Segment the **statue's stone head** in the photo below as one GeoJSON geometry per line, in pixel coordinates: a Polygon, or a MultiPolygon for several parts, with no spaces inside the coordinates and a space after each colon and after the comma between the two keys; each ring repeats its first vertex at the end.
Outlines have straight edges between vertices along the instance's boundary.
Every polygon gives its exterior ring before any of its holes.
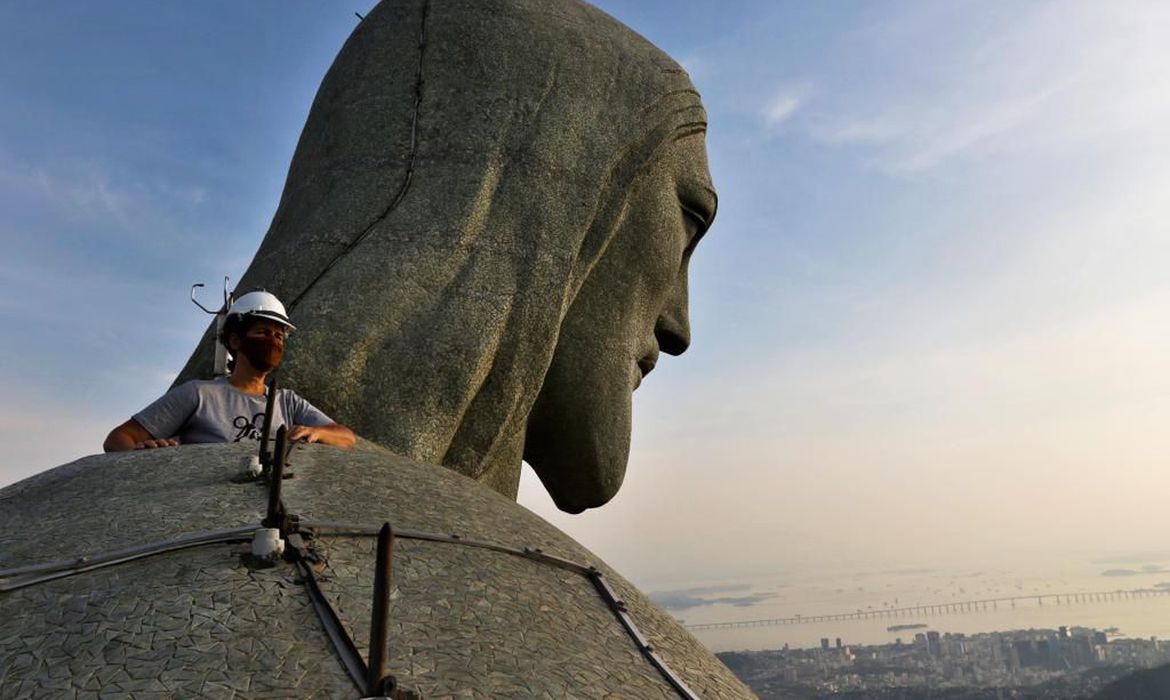
{"type": "MultiPolygon", "coordinates": [[[[418,461],[445,465],[515,497],[522,457],[533,467],[560,508],[574,512],[606,503],[620,487],[628,458],[632,393],[663,353],[680,354],[691,342],[687,311],[687,267],[692,251],[715,215],[716,203],[705,155],[706,114],[684,70],[654,46],[605,14],[577,0],[387,0],[370,12],[350,37],[321,85],[300,140],[275,219],[239,287],[263,286],[284,299],[299,330],[290,340],[282,380],[361,435],[418,461]]],[[[179,379],[209,373],[211,344],[207,335],[179,379]]]]}

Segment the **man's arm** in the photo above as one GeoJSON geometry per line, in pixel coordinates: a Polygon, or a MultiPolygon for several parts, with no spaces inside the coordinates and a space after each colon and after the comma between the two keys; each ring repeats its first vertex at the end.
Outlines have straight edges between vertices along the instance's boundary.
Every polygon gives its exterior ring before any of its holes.
{"type": "Polygon", "coordinates": [[[179,441],[175,436],[181,433],[181,428],[190,417],[198,404],[197,382],[188,382],[171,389],[148,406],[114,429],[106,438],[103,447],[107,452],[127,450],[177,446],[179,441]]]}
{"type": "Polygon", "coordinates": [[[356,443],[355,435],[351,429],[335,421],[320,410],[291,390],[282,390],[281,394],[288,403],[285,412],[286,419],[292,426],[288,435],[289,442],[319,442],[324,444],[348,448],[356,443]]]}
{"type": "Polygon", "coordinates": [[[103,449],[107,452],[175,446],[180,442],[175,438],[155,439],[144,427],[135,420],[131,418],[111,431],[103,444],[103,449]]]}
{"type": "Polygon", "coordinates": [[[327,425],[316,426],[294,425],[287,438],[293,442],[300,441],[312,443],[320,442],[324,444],[348,448],[353,446],[356,441],[355,435],[351,429],[335,422],[327,425]]]}

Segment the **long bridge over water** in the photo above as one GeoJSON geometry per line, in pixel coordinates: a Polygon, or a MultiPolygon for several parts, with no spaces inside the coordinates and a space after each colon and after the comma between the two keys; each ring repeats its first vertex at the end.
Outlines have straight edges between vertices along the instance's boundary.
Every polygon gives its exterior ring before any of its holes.
{"type": "Polygon", "coordinates": [[[998,610],[1001,606],[1010,609],[1022,605],[1035,604],[1040,607],[1046,605],[1067,605],[1157,597],[1170,595],[1170,589],[1138,589],[1092,592],[1040,594],[1004,597],[913,606],[858,610],[854,612],[803,616],[798,614],[791,617],[740,621],[693,624],[684,625],[691,630],[710,630],[754,627],[879,619],[911,618],[998,610]]]}

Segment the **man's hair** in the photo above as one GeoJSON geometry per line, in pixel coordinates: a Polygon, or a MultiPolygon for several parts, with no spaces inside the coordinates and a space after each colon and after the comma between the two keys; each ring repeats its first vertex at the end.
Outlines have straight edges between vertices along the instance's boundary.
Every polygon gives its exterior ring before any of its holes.
{"type": "Polygon", "coordinates": [[[229,343],[229,337],[233,334],[239,335],[242,338],[257,319],[239,314],[228,315],[225,321],[218,338],[219,342],[231,353],[232,349],[229,343]]]}
{"type": "Polygon", "coordinates": [[[228,315],[220,332],[218,340],[227,350],[230,358],[227,363],[227,368],[229,372],[233,370],[236,362],[234,351],[230,346],[229,339],[232,334],[238,335],[242,339],[254,323],[261,319],[249,315],[239,314],[228,315]]]}

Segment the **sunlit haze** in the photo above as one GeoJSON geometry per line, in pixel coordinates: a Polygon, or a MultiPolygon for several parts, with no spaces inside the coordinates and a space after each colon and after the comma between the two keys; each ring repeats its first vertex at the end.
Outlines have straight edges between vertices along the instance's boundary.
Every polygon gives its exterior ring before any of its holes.
{"type": "MultiPolygon", "coordinates": [[[[796,571],[966,563],[974,566],[1057,558],[1091,562],[1125,555],[1170,562],[1164,501],[1170,490],[1170,235],[1170,4],[1159,2],[818,2],[610,0],[595,3],[676,57],[690,71],[709,111],[708,149],[721,209],[691,266],[692,347],[683,357],[666,357],[636,393],[633,446],[625,484],[612,504],[576,517],[559,513],[526,468],[519,498],[646,588],[681,587],[796,571]]],[[[312,96],[333,57],[369,3],[267,2],[6,3],[0,17],[0,486],[98,450],[107,431],[167,389],[209,320],[186,300],[191,283],[239,279],[269,224],[312,96]]]]}

